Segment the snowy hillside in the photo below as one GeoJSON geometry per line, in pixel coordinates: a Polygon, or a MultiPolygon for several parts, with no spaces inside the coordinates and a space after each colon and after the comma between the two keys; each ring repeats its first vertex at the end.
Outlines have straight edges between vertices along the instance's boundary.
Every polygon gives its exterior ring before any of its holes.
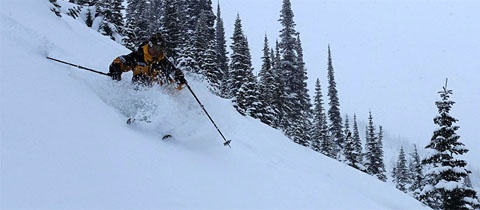
{"type": "Polygon", "coordinates": [[[113,82],[107,77],[68,67],[45,59],[46,55],[62,59],[106,72],[109,64],[117,55],[128,53],[126,49],[68,16],[59,19],[49,9],[51,5],[48,1],[29,0],[23,1],[8,0],[4,2],[0,14],[0,44],[3,49],[0,62],[2,71],[0,100],[1,104],[0,130],[1,134],[0,157],[0,208],[168,208],[172,209],[201,208],[271,208],[360,209],[425,209],[420,203],[392,186],[294,143],[282,135],[280,131],[272,129],[251,118],[240,117],[228,101],[215,97],[199,82],[191,81],[192,86],[227,137],[232,139],[232,149],[223,146],[222,141],[187,90],[177,92],[168,87],[156,87],[150,90],[133,91],[127,75],[120,83],[113,82]],[[136,105],[149,107],[153,123],[129,126],[124,123],[137,109],[136,105]],[[163,142],[160,138],[165,134],[172,134],[174,138],[163,142]]]}

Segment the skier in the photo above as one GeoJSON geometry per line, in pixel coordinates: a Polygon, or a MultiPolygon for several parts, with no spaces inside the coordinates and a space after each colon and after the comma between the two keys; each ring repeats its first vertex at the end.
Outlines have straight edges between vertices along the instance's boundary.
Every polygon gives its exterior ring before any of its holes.
{"type": "Polygon", "coordinates": [[[132,82],[139,85],[150,86],[155,82],[161,85],[175,82],[179,85],[177,89],[181,89],[182,85],[187,83],[181,70],[177,69],[167,58],[165,53],[166,43],[164,39],[160,33],[155,33],[150,39],[139,46],[138,50],[130,53],[130,54],[117,57],[112,63],[109,68],[109,73],[112,79],[119,81],[121,80],[121,74],[132,70],[133,72],[132,82]]]}

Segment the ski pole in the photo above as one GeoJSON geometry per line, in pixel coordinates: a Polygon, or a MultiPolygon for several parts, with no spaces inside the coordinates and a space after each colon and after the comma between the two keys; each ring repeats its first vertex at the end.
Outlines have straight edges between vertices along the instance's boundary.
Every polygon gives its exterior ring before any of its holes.
{"type": "Polygon", "coordinates": [[[210,120],[220,134],[224,141],[224,146],[229,146],[231,149],[230,142],[231,144],[231,140],[227,140],[220,130],[211,117],[204,107],[203,105],[195,94],[191,88],[188,84],[189,83],[185,83],[185,84],[198,103],[210,120]]]}
{"type": "Polygon", "coordinates": [[[101,72],[93,69],[88,68],[78,65],[77,65],[63,61],[49,57],[47,56],[46,58],[54,61],[68,65],[73,66],[77,68],[89,71],[100,74],[107,76],[111,76],[110,74],[101,72]]]}

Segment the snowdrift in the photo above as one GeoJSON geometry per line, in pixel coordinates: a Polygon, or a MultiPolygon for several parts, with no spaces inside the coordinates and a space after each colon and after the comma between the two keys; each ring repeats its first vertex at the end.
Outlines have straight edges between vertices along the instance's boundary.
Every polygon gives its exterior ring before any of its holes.
{"type": "Polygon", "coordinates": [[[127,73],[121,82],[113,82],[107,77],[76,69],[44,59],[46,55],[106,72],[109,64],[117,55],[129,53],[127,49],[105,37],[69,16],[57,17],[49,10],[50,2],[33,0],[19,1],[10,0],[4,3],[0,15],[1,72],[0,165],[0,208],[164,208],[177,209],[200,208],[266,208],[270,209],[301,208],[330,209],[426,209],[419,202],[387,184],[292,142],[279,131],[264,125],[257,120],[240,116],[232,107],[230,102],[211,95],[203,83],[190,78],[192,87],[227,137],[233,140],[231,149],[222,145],[222,140],[187,90],[174,91],[169,87],[157,87],[147,90],[133,90],[127,73]],[[126,118],[139,115],[149,116],[152,123],[137,122],[130,126],[125,124],[126,118]],[[166,133],[174,137],[166,141],[160,140],[166,133]]]}

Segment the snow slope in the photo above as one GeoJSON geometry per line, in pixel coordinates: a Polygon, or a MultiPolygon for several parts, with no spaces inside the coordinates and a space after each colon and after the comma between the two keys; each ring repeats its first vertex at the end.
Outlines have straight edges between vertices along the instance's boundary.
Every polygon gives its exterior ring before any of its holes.
{"type": "Polygon", "coordinates": [[[0,106],[0,208],[163,208],[176,209],[199,208],[257,208],[280,209],[294,208],[337,209],[426,209],[420,203],[389,185],[294,143],[283,136],[281,132],[270,128],[253,119],[240,116],[232,107],[230,102],[211,95],[202,84],[191,79],[191,85],[227,137],[232,139],[232,149],[222,146],[221,138],[187,91],[173,91],[168,87],[155,87],[149,90],[134,91],[126,74],[121,82],[113,82],[107,77],[79,70],[44,59],[46,55],[62,59],[106,72],[109,64],[117,55],[127,53],[126,49],[68,16],[59,19],[49,11],[49,1],[28,0],[22,1],[6,0],[0,13],[1,73],[0,106]],[[151,107],[146,111],[153,123],[147,124],[140,122],[133,126],[125,125],[126,118],[136,113],[137,105],[151,107]],[[175,137],[163,142],[160,137],[168,133],[175,137]]]}

